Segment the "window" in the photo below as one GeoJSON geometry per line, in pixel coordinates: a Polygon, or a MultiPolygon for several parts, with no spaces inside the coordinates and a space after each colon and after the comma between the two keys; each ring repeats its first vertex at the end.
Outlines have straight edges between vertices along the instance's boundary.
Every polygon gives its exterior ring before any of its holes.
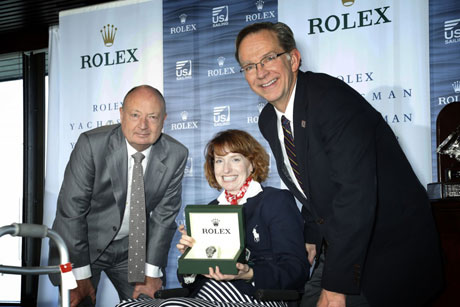
{"type": "MultiPolygon", "coordinates": [[[[0,226],[10,225],[15,222],[22,223],[23,168],[23,80],[20,80],[0,82],[0,99],[2,103],[3,116],[0,122],[0,157],[0,195],[2,195],[2,214],[0,214],[0,226]]],[[[0,252],[0,264],[11,266],[21,266],[21,250],[22,238],[6,235],[0,238],[0,249],[7,252],[0,252]]],[[[21,275],[0,274],[0,302],[20,302],[21,298],[21,275]]]]}

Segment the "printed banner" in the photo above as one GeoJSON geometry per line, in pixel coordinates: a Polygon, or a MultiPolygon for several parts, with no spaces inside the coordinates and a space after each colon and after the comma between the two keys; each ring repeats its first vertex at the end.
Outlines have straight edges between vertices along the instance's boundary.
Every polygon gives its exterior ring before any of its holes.
{"type": "MultiPolygon", "coordinates": [[[[162,1],[129,1],[112,2],[107,4],[60,12],[59,29],[55,28],[50,34],[50,90],[47,165],[45,193],[44,224],[51,226],[55,216],[57,198],[62,181],[65,168],[74,145],[81,133],[100,126],[119,122],[119,111],[124,96],[132,87],[142,84],[149,84],[163,91],[162,24],[162,1]]],[[[40,277],[39,306],[57,306],[58,292],[51,284],[49,278],[45,275],[40,277]]],[[[100,306],[114,306],[118,301],[118,296],[109,281],[103,276],[97,293],[100,306]]],[[[42,265],[47,265],[48,249],[48,241],[43,239],[42,250],[42,265]]]]}
{"type": "MultiPolygon", "coordinates": [[[[183,207],[177,219],[178,224],[185,224],[184,207],[189,204],[207,204],[218,196],[219,191],[210,188],[204,176],[204,149],[206,144],[217,132],[228,129],[239,129],[246,130],[265,146],[267,152],[271,153],[267,143],[260,134],[257,123],[259,114],[266,102],[252,92],[240,71],[240,67],[234,56],[236,36],[241,29],[251,23],[262,21],[277,22],[277,1],[213,1],[183,0],[171,1],[163,1],[164,92],[167,103],[168,118],[163,131],[178,139],[189,148],[190,152],[183,184],[183,207]]],[[[174,282],[178,286],[176,276],[177,260],[180,255],[176,248],[171,248],[167,272],[168,288],[174,282]]],[[[266,184],[279,187],[280,181],[275,167],[272,167],[266,184]]],[[[180,237],[177,232],[174,243],[180,237]]],[[[272,157],[271,165],[275,163],[272,157]]]]}
{"type": "Polygon", "coordinates": [[[286,23],[292,28],[302,56],[302,70],[324,72],[343,80],[364,96],[371,105],[380,112],[395,133],[415,172],[424,186],[431,181],[429,142],[430,136],[429,111],[428,54],[428,1],[361,0],[308,1],[296,0],[279,0],[279,20],[286,23]]]}
{"type": "MultiPolygon", "coordinates": [[[[439,113],[445,105],[459,102],[460,92],[460,2],[455,0],[439,0],[435,1],[430,1],[429,9],[430,23],[429,40],[430,48],[430,72],[431,108],[431,146],[433,182],[440,181],[438,177],[436,148],[438,143],[436,139],[436,121],[439,113]]],[[[460,119],[460,113],[456,116],[460,119]]],[[[439,144],[443,141],[439,139],[439,144]]]]}

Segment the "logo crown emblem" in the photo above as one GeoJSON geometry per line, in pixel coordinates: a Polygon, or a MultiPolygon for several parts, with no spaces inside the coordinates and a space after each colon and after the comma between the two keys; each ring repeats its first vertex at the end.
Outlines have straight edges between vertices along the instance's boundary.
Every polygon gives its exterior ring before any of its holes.
{"type": "Polygon", "coordinates": [[[104,44],[107,47],[109,47],[113,45],[115,37],[117,30],[117,28],[114,28],[114,25],[107,24],[107,26],[104,26],[103,29],[100,30],[104,44]]]}
{"type": "Polygon", "coordinates": [[[453,82],[452,86],[454,90],[455,93],[460,93],[460,81],[456,81],[454,82],[453,82]]]}
{"type": "Polygon", "coordinates": [[[188,112],[186,111],[182,111],[181,114],[181,119],[184,121],[186,121],[188,117],[188,112]]]}
{"type": "Polygon", "coordinates": [[[182,14],[179,16],[181,24],[185,24],[187,18],[187,14],[183,13],[185,14],[182,14]]]}
{"type": "Polygon", "coordinates": [[[214,226],[217,227],[219,225],[220,221],[219,219],[215,218],[211,220],[214,226]]]}
{"type": "Polygon", "coordinates": [[[348,7],[349,6],[353,5],[355,1],[356,0],[342,0],[342,3],[343,5],[348,7]]]}
{"type": "Polygon", "coordinates": [[[219,67],[222,67],[223,66],[225,61],[225,57],[220,56],[220,57],[217,58],[217,60],[219,67]]]}
{"type": "Polygon", "coordinates": [[[255,4],[257,8],[258,11],[262,11],[264,5],[264,1],[262,0],[257,0],[259,1],[255,2],[255,4]]]}
{"type": "Polygon", "coordinates": [[[260,100],[258,104],[257,105],[257,107],[260,114],[263,109],[265,105],[265,103],[261,101],[260,100]]]}

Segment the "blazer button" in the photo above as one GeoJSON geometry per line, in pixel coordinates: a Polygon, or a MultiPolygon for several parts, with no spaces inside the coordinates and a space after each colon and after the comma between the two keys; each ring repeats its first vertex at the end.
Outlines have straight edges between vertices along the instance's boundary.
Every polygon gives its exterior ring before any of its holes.
{"type": "Polygon", "coordinates": [[[113,231],[117,231],[117,227],[115,226],[113,226],[113,231]]]}
{"type": "Polygon", "coordinates": [[[319,218],[316,222],[318,223],[316,224],[324,224],[324,219],[323,218],[319,218]]]}
{"type": "Polygon", "coordinates": [[[97,249],[97,252],[100,253],[103,251],[101,249],[97,249]]]}

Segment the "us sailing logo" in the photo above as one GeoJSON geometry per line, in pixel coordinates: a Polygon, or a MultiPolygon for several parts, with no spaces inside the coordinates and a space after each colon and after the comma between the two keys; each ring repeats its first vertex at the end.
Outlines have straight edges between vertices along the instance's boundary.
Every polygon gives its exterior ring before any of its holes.
{"type": "Polygon", "coordinates": [[[214,126],[223,126],[230,125],[230,106],[226,105],[228,106],[223,106],[215,107],[214,110],[213,114],[214,126]]]}
{"type": "Polygon", "coordinates": [[[229,12],[228,7],[226,4],[225,6],[221,6],[213,8],[212,11],[212,26],[215,27],[227,26],[229,24],[228,19],[229,12]]]}
{"type": "Polygon", "coordinates": [[[176,64],[176,80],[192,79],[192,61],[190,60],[184,60],[182,61],[177,61],[176,64]]]}
{"type": "Polygon", "coordinates": [[[456,43],[460,42],[460,19],[455,19],[453,20],[449,20],[444,22],[444,34],[445,44],[449,44],[456,43]]]}

